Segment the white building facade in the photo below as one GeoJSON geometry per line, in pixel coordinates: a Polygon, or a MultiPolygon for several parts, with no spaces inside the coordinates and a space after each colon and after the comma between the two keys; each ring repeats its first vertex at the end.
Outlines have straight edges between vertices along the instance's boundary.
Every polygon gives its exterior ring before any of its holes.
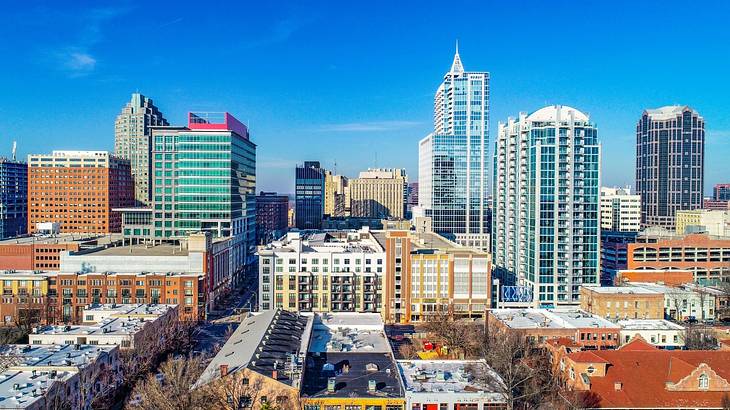
{"type": "Polygon", "coordinates": [[[600,215],[601,221],[601,229],[605,230],[627,232],[638,232],[641,227],[641,195],[631,194],[629,187],[621,188],[617,188],[601,187],[601,194],[600,199],[601,211],[600,215]]]}

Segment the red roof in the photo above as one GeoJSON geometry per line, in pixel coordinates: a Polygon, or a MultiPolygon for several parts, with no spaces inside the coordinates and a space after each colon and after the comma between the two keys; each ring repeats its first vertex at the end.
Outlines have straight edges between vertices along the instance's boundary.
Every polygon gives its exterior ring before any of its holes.
{"type": "Polygon", "coordinates": [[[575,362],[586,363],[609,363],[607,360],[599,356],[591,351],[579,351],[568,354],[568,357],[575,362]]]}
{"type": "Polygon", "coordinates": [[[619,350],[630,351],[653,351],[658,350],[656,347],[645,341],[642,337],[637,335],[627,343],[623,345],[618,348],[619,350]]]}
{"type": "Polygon", "coordinates": [[[555,339],[551,339],[546,343],[548,343],[556,347],[562,346],[571,347],[580,347],[580,345],[576,342],[570,338],[566,337],[559,337],[555,339]]]}
{"type": "Polygon", "coordinates": [[[690,407],[721,407],[722,398],[730,393],[726,391],[670,391],[666,389],[666,382],[676,383],[687,376],[703,362],[724,379],[730,382],[730,351],[718,351],[644,350],[643,344],[634,344],[641,349],[600,350],[591,352],[609,363],[605,377],[590,377],[590,390],[601,397],[601,407],[627,408],[690,407]],[[621,388],[616,391],[616,383],[621,383],[621,388]]]}

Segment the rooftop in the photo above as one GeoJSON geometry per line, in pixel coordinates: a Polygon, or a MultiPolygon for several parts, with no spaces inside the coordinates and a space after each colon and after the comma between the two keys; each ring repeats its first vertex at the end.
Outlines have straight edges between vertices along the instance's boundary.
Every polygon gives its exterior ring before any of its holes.
{"type": "Polygon", "coordinates": [[[689,111],[696,115],[700,115],[697,112],[688,106],[684,105],[673,105],[669,106],[664,106],[659,108],[653,109],[648,109],[644,112],[652,117],[653,120],[662,120],[673,119],[681,115],[685,111],[689,111]]]}
{"type": "Polygon", "coordinates": [[[367,227],[357,231],[300,231],[290,232],[280,240],[274,241],[267,245],[259,248],[259,254],[289,252],[312,253],[324,252],[331,253],[364,253],[368,254],[384,252],[382,246],[375,240],[367,227]]]}
{"type": "Polygon", "coordinates": [[[82,247],[87,246],[92,247],[105,245],[113,243],[122,239],[122,234],[108,234],[104,235],[92,234],[69,234],[41,235],[29,235],[4,239],[0,241],[0,245],[29,245],[52,244],[61,244],[78,243],[82,247]]]}
{"type": "Polygon", "coordinates": [[[96,304],[85,307],[84,309],[84,314],[90,313],[95,314],[97,318],[101,314],[110,317],[122,317],[126,316],[131,317],[147,317],[162,316],[172,309],[176,308],[178,305],[168,304],[96,304]]]}
{"type": "Polygon", "coordinates": [[[551,328],[555,329],[566,328],[607,328],[618,329],[619,326],[605,319],[578,309],[547,309],[525,308],[513,309],[507,308],[505,309],[492,309],[490,313],[504,324],[513,329],[528,329],[551,328]]]}
{"type": "Polygon", "coordinates": [[[462,396],[478,396],[494,402],[504,402],[504,395],[499,392],[504,390],[502,379],[488,366],[484,360],[472,360],[468,361],[456,360],[415,360],[407,361],[397,361],[404,385],[407,392],[432,394],[437,393],[458,394],[462,396]]]}
{"type": "Polygon", "coordinates": [[[604,294],[648,294],[652,295],[659,294],[661,293],[653,290],[638,286],[620,286],[598,287],[595,286],[591,287],[584,287],[592,292],[604,294]]]}
{"type": "Polygon", "coordinates": [[[93,256],[187,256],[188,252],[187,248],[168,243],[163,243],[154,245],[139,244],[109,247],[93,251],[93,256]]]}
{"type": "Polygon", "coordinates": [[[399,379],[397,364],[390,353],[355,353],[351,352],[343,353],[338,352],[325,354],[309,353],[306,360],[306,366],[302,389],[302,396],[312,398],[398,398],[403,397],[404,393],[399,379]]]}
{"type": "Polygon", "coordinates": [[[587,115],[576,109],[568,106],[556,105],[553,105],[544,107],[534,112],[527,117],[527,121],[536,122],[553,122],[558,121],[565,122],[572,113],[574,121],[583,122],[588,122],[589,120],[587,115]]]}
{"type": "Polygon", "coordinates": [[[374,313],[326,313],[314,316],[312,335],[309,347],[309,352],[324,353],[340,352],[361,353],[388,353],[392,351],[383,329],[383,324],[380,314],[374,313]]]}
{"type": "Polygon", "coordinates": [[[624,330],[684,330],[684,327],[678,324],[666,320],[658,319],[628,319],[617,321],[617,324],[624,330]]]}
{"type": "Polygon", "coordinates": [[[22,270],[4,270],[0,272],[0,280],[5,279],[28,280],[42,280],[48,277],[57,275],[57,272],[40,271],[22,270]]]}
{"type": "Polygon", "coordinates": [[[208,365],[195,384],[201,386],[221,378],[221,367],[225,367],[229,374],[248,368],[270,378],[274,377],[274,370],[276,370],[276,379],[280,382],[291,385],[299,384],[303,356],[307,350],[307,346],[312,327],[312,317],[305,317],[294,313],[281,310],[270,310],[250,315],[242,321],[234,333],[208,365]]]}
{"type": "MultiPolygon", "coordinates": [[[[112,316],[103,317],[101,321],[97,323],[85,325],[49,325],[40,327],[30,334],[29,338],[34,339],[34,336],[60,336],[64,335],[73,336],[130,336],[142,330],[147,324],[152,322],[155,318],[142,317],[138,316],[133,317],[112,316]]],[[[175,305],[159,305],[171,307],[175,305]]]]}

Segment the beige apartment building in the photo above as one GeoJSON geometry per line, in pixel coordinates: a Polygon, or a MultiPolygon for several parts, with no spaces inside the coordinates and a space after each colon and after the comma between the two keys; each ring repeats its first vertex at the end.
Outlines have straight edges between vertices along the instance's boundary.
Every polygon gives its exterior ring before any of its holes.
{"type": "Polygon", "coordinates": [[[335,175],[328,170],[325,175],[324,204],[323,214],[333,217],[340,217],[347,216],[350,211],[350,200],[348,178],[342,175],[335,175]]]}
{"type": "Polygon", "coordinates": [[[370,169],[360,173],[359,177],[349,182],[351,216],[356,217],[383,218],[403,218],[405,214],[405,209],[407,190],[407,177],[405,169],[370,169]]]}
{"type": "Polygon", "coordinates": [[[610,320],[633,319],[664,319],[664,294],[657,291],[637,286],[603,287],[591,287],[583,286],[581,290],[581,309],[610,320]]]}
{"type": "Polygon", "coordinates": [[[641,198],[639,195],[631,194],[629,187],[623,188],[615,188],[601,187],[600,194],[600,219],[601,229],[605,230],[627,232],[639,232],[641,223],[641,198]]]}

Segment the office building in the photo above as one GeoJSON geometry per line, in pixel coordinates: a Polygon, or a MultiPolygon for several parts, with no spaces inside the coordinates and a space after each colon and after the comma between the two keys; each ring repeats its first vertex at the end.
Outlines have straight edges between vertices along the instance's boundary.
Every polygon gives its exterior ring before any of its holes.
{"type": "Polygon", "coordinates": [[[490,327],[492,323],[499,328],[511,330],[519,333],[536,341],[541,344],[552,340],[564,338],[583,348],[595,349],[616,348],[619,344],[620,327],[605,319],[578,309],[561,309],[557,310],[528,308],[510,308],[506,309],[493,309],[489,311],[490,327]]]}
{"type": "Polygon", "coordinates": [[[641,196],[642,226],[659,226],[673,230],[676,210],[689,210],[703,208],[705,122],[698,112],[687,106],[667,106],[656,109],[645,110],[637,125],[636,168],[636,193],[641,196]]]}
{"type": "Polygon", "coordinates": [[[513,278],[524,296],[520,301],[528,303],[535,307],[549,307],[579,304],[580,286],[599,285],[599,197],[600,149],[596,128],[587,115],[571,107],[557,105],[545,107],[529,115],[522,112],[517,120],[510,118],[507,123],[500,123],[495,155],[495,178],[493,204],[493,259],[500,276],[513,278]]]}
{"type": "Polygon", "coordinates": [[[28,224],[28,171],[27,164],[19,161],[16,161],[14,157],[10,159],[0,157],[0,239],[18,236],[26,233],[28,224]]]}
{"type": "Polygon", "coordinates": [[[288,221],[289,199],[287,195],[279,195],[275,192],[262,192],[256,198],[256,241],[258,245],[265,244],[281,237],[288,229],[288,221]]]}
{"type": "Polygon", "coordinates": [[[600,280],[602,286],[609,286],[614,285],[618,271],[627,269],[628,263],[628,244],[635,242],[638,232],[630,231],[621,231],[601,230],[601,265],[600,280]]]}
{"type": "Polygon", "coordinates": [[[349,181],[346,176],[336,175],[329,171],[325,171],[325,179],[324,202],[323,215],[331,217],[344,217],[349,215],[350,210],[350,204],[349,181]]]}
{"type": "Polygon", "coordinates": [[[630,319],[664,319],[664,295],[659,292],[637,286],[608,286],[606,287],[582,287],[581,292],[581,309],[609,320],[630,319]]]}
{"type": "Polygon", "coordinates": [[[115,122],[115,155],[119,157],[130,161],[131,171],[134,182],[136,206],[151,206],[152,167],[151,154],[151,126],[165,126],[170,125],[160,111],[153,103],[151,99],[135,91],[128,103],[123,107],[115,122]]]}
{"type": "Polygon", "coordinates": [[[489,192],[489,72],[465,72],[457,49],[453,63],[436,92],[434,100],[434,131],[419,142],[419,216],[431,217],[433,231],[450,237],[460,244],[489,249],[490,222],[487,203],[489,192]]]}
{"type": "Polygon", "coordinates": [[[694,281],[705,285],[714,284],[720,281],[727,281],[730,276],[730,238],[724,237],[715,237],[705,234],[698,234],[678,235],[671,231],[656,229],[647,229],[638,236],[636,243],[629,244],[627,249],[628,255],[627,269],[632,270],[644,269],[665,270],[676,269],[691,270],[694,275],[694,281]]]}
{"type": "Polygon", "coordinates": [[[67,344],[62,346],[56,345],[31,345],[3,345],[0,350],[0,408],[7,409],[41,410],[62,408],[67,409],[87,409],[94,408],[94,400],[111,392],[121,384],[122,378],[118,346],[100,346],[67,344]]]}
{"type": "Polygon", "coordinates": [[[296,221],[295,226],[299,229],[320,229],[324,210],[325,177],[326,171],[320,167],[319,161],[305,161],[303,166],[297,166],[295,172],[295,217],[296,221]]]}
{"type": "Polygon", "coordinates": [[[387,323],[426,322],[431,315],[440,314],[447,314],[463,318],[471,318],[484,317],[484,313],[492,301],[491,276],[491,254],[478,249],[461,246],[433,232],[421,232],[401,230],[388,230],[375,233],[375,237],[384,249],[386,256],[386,267],[383,285],[383,302],[382,315],[387,323]]]}
{"type": "Polygon", "coordinates": [[[59,234],[50,236],[27,236],[0,240],[0,270],[33,270],[58,271],[60,266],[60,253],[66,251],[76,251],[89,249],[112,244],[122,239],[120,234],[103,235],[99,234],[59,234]]]}
{"type": "Polygon", "coordinates": [[[408,182],[407,194],[406,217],[410,219],[412,216],[412,212],[413,208],[418,206],[418,193],[419,187],[418,182],[408,182]]]}
{"type": "Polygon", "coordinates": [[[724,184],[716,184],[713,188],[713,199],[719,201],[730,201],[730,183],[726,183],[724,184]]]}
{"type": "Polygon", "coordinates": [[[282,240],[272,242],[264,247],[259,247],[259,305],[261,310],[266,310],[282,308],[292,311],[313,312],[379,312],[382,305],[382,285],[385,272],[385,252],[368,228],[359,231],[321,232],[289,232],[282,240]]]}
{"type": "Polygon", "coordinates": [[[615,188],[601,187],[601,215],[601,229],[604,230],[626,232],[639,232],[641,225],[641,215],[640,196],[630,194],[630,188],[615,188]]]}
{"type": "Polygon", "coordinates": [[[102,233],[121,232],[121,214],[116,209],[132,205],[134,200],[134,190],[129,161],[118,158],[105,151],[54,151],[49,155],[28,155],[28,232],[37,232],[39,223],[59,223],[61,233],[102,233]]]}
{"type": "Polygon", "coordinates": [[[712,236],[725,236],[730,238],[730,210],[715,210],[698,209],[694,210],[677,210],[675,214],[675,232],[680,235],[695,232],[706,233],[712,236]]]}
{"type": "Polygon", "coordinates": [[[404,169],[369,169],[359,173],[359,177],[351,180],[349,184],[351,207],[351,216],[356,217],[379,218],[404,218],[406,206],[407,184],[407,176],[404,169]]]}

